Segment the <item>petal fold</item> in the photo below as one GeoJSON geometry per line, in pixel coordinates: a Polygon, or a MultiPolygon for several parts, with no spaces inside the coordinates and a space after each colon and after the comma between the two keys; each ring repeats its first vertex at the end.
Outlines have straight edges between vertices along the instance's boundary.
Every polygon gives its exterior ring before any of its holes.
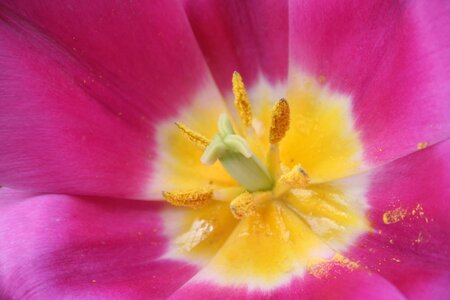
{"type": "Polygon", "coordinates": [[[212,1],[198,0],[184,0],[184,6],[190,23],[215,80],[224,95],[229,95],[231,85],[230,81],[233,71],[239,71],[250,86],[258,80],[261,74],[272,83],[283,82],[287,79],[288,55],[288,6],[285,0],[262,0],[240,1],[216,0],[212,1]]]}
{"type": "Polygon", "coordinates": [[[7,299],[36,299],[85,298],[144,299],[150,297],[165,298],[196,273],[196,268],[186,263],[172,261],[162,258],[167,248],[167,241],[164,235],[164,228],[159,215],[163,206],[158,203],[153,203],[112,199],[49,195],[34,196],[23,192],[2,188],[0,192],[0,207],[2,211],[0,220],[0,294],[7,299]]]}
{"type": "Polygon", "coordinates": [[[289,9],[290,31],[290,73],[294,74],[298,69],[314,76],[332,89],[350,95],[353,99],[353,112],[356,122],[356,126],[361,132],[365,147],[365,158],[372,166],[382,164],[415,151],[425,144],[430,145],[450,137],[450,123],[448,119],[450,88],[448,81],[450,74],[450,62],[448,55],[450,48],[450,4],[446,1],[417,1],[397,2],[375,1],[291,1],[289,9]]]}
{"type": "Polygon", "coordinates": [[[155,131],[156,124],[176,115],[182,105],[191,102],[199,90],[208,89],[210,98],[221,101],[189,25],[181,5],[173,5],[163,1],[149,2],[145,1],[125,2],[100,1],[93,4],[89,1],[4,1],[0,8],[1,19],[0,24],[1,54],[0,109],[0,185],[40,192],[111,196],[144,199],[155,197],[148,189],[153,169],[152,160],[157,155],[155,131]]]}

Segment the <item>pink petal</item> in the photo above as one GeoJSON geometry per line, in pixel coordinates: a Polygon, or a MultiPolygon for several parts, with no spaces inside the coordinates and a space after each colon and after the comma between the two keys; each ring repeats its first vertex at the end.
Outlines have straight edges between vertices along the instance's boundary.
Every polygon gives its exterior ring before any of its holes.
{"type": "Polygon", "coordinates": [[[15,9],[13,11],[2,6],[0,26],[0,68],[2,76],[0,84],[0,138],[2,145],[0,152],[0,185],[36,191],[141,198],[149,198],[148,186],[151,175],[151,158],[155,155],[153,127],[157,121],[175,115],[181,104],[192,100],[193,93],[206,85],[213,85],[200,51],[181,7],[165,2],[122,2],[98,1],[94,4],[90,1],[56,1],[14,1],[6,3],[15,9]]]}
{"type": "Polygon", "coordinates": [[[371,164],[379,164],[405,155],[416,150],[419,142],[435,143],[450,136],[450,124],[448,120],[450,89],[448,82],[450,75],[450,62],[448,55],[450,48],[450,7],[448,1],[412,1],[408,2],[364,1],[292,1],[290,8],[290,37],[291,71],[299,70],[324,79],[331,88],[352,95],[357,128],[361,131],[365,146],[365,156],[371,164]]]}
{"type": "Polygon", "coordinates": [[[420,295],[427,295],[431,298],[437,299],[448,295],[450,283],[450,211],[450,186],[450,162],[448,158],[450,151],[450,140],[446,141],[393,162],[377,170],[371,175],[372,181],[368,197],[371,207],[369,217],[374,230],[372,234],[366,235],[351,252],[350,258],[359,261],[361,265],[379,273],[395,284],[407,297],[415,297],[420,290],[420,295]]]}
{"type": "Polygon", "coordinates": [[[256,81],[259,75],[263,75],[273,83],[286,80],[288,63],[288,6],[286,0],[252,0],[248,1],[230,0],[219,0],[215,1],[201,0],[184,0],[186,12],[193,30],[215,80],[222,92],[226,95],[231,92],[231,86],[230,77],[233,71],[239,71],[243,76],[246,83],[250,85],[256,81]]]}
{"type": "Polygon", "coordinates": [[[170,261],[160,257],[166,252],[167,241],[163,234],[162,222],[159,216],[162,205],[155,203],[94,198],[83,198],[59,195],[32,196],[24,193],[2,188],[0,192],[0,207],[2,211],[0,219],[0,295],[7,299],[26,299],[96,298],[132,299],[154,297],[163,298],[172,293],[196,272],[195,268],[185,263],[170,261]]]}
{"type": "Polygon", "coordinates": [[[294,280],[282,287],[271,290],[256,290],[250,291],[245,288],[233,287],[221,287],[213,284],[203,283],[188,283],[183,286],[172,295],[171,299],[306,299],[350,299],[385,300],[405,299],[399,291],[390,283],[380,276],[366,272],[352,272],[339,269],[335,270],[335,274],[325,278],[318,278],[308,275],[303,278],[294,280]]]}

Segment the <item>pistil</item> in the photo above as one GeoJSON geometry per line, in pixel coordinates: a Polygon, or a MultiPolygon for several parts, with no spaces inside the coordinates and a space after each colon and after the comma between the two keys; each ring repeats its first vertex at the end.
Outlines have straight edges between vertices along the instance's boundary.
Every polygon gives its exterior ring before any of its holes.
{"type": "Polygon", "coordinates": [[[224,113],[219,117],[218,126],[219,132],[205,150],[201,159],[202,163],[209,165],[213,164],[216,160],[219,160],[228,173],[245,188],[245,189],[250,192],[271,190],[275,182],[268,171],[251,150],[244,138],[236,134],[228,117],[224,113]]]}

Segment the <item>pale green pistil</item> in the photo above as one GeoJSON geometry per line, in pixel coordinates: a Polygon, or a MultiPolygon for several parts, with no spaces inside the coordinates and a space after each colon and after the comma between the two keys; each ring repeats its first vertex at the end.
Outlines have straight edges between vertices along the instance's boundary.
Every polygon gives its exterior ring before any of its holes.
{"type": "Polygon", "coordinates": [[[201,158],[202,164],[211,165],[217,160],[219,160],[228,173],[243,186],[246,190],[250,192],[270,190],[273,189],[274,181],[269,172],[254,154],[243,137],[235,133],[231,123],[226,114],[222,114],[219,118],[218,123],[218,132],[205,150],[201,158]]]}

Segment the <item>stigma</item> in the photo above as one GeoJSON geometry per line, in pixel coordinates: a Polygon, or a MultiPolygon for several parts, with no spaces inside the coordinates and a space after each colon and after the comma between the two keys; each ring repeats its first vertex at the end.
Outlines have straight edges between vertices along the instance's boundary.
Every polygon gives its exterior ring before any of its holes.
{"type": "Polygon", "coordinates": [[[212,165],[219,162],[230,176],[238,183],[239,187],[228,191],[214,190],[207,188],[195,190],[163,191],[163,198],[172,205],[193,208],[202,208],[208,205],[212,201],[229,201],[232,215],[237,219],[242,219],[257,214],[259,208],[272,201],[282,201],[292,189],[305,188],[309,182],[308,176],[301,166],[296,166],[290,171],[281,165],[279,155],[279,145],[288,132],[290,124],[290,108],[287,100],[283,98],[275,102],[272,109],[271,125],[268,134],[268,139],[263,147],[267,150],[265,158],[258,157],[250,146],[249,140],[255,137],[255,131],[251,124],[253,120],[251,103],[240,73],[234,72],[232,78],[232,88],[235,99],[234,103],[239,119],[235,120],[225,113],[220,114],[217,124],[217,133],[209,139],[180,122],[174,124],[180,129],[180,133],[190,142],[197,146],[202,153],[200,161],[205,165],[212,165]],[[236,128],[234,124],[239,124],[236,128]]]}

